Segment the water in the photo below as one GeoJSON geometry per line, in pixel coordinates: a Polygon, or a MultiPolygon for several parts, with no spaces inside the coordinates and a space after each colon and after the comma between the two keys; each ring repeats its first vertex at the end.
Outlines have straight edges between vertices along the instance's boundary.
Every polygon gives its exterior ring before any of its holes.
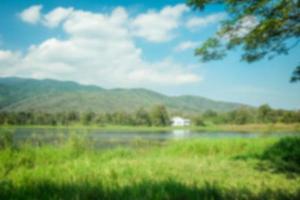
{"type": "Polygon", "coordinates": [[[15,130],[14,139],[14,143],[18,145],[28,141],[32,143],[41,144],[49,143],[52,144],[58,143],[66,140],[70,137],[74,136],[85,136],[86,139],[91,142],[98,147],[108,147],[137,144],[141,145],[152,144],[158,144],[170,140],[197,139],[195,138],[221,139],[228,138],[226,139],[245,138],[272,137],[300,136],[300,134],[294,133],[279,133],[281,132],[265,133],[266,134],[252,132],[248,133],[230,132],[197,132],[186,130],[182,130],[180,129],[171,131],[161,132],[123,132],[125,131],[104,132],[103,130],[91,129],[58,129],[52,128],[48,129],[44,128],[19,128],[15,130]]]}

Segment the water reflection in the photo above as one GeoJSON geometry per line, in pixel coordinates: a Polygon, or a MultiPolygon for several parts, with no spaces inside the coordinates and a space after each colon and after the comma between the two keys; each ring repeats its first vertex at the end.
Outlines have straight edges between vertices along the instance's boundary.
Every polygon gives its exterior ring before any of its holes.
{"type": "Polygon", "coordinates": [[[200,138],[217,139],[221,139],[228,138],[226,139],[245,138],[270,137],[297,136],[299,136],[300,134],[294,133],[270,133],[266,134],[256,133],[249,133],[227,132],[196,132],[185,129],[176,129],[172,131],[166,132],[103,132],[102,130],[92,129],[59,129],[51,128],[53,129],[37,128],[20,128],[15,130],[14,139],[14,144],[21,144],[27,142],[38,145],[43,144],[58,144],[63,142],[67,140],[71,137],[75,135],[86,138],[87,140],[91,141],[99,146],[123,145],[140,143],[158,143],[170,140],[193,139],[200,138]]]}
{"type": "Polygon", "coordinates": [[[176,139],[180,139],[189,137],[190,133],[190,130],[182,129],[176,129],[172,131],[173,137],[176,139]]]}

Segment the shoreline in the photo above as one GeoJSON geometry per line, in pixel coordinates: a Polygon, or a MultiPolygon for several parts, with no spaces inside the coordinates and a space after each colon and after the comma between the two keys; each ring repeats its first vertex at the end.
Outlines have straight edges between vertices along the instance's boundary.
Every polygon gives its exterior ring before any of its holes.
{"type": "Polygon", "coordinates": [[[75,125],[77,124],[65,126],[37,125],[4,125],[0,126],[0,129],[5,129],[26,128],[34,128],[57,129],[81,129],[96,130],[108,132],[116,132],[120,131],[133,132],[139,131],[144,132],[166,132],[176,130],[183,130],[205,132],[242,132],[246,133],[253,132],[263,133],[274,132],[300,132],[300,122],[295,124],[252,124],[240,125],[230,124],[214,125],[202,126],[174,127],[170,126],[164,127],[142,126],[130,126],[108,125],[99,126],[97,125],[75,125]]]}

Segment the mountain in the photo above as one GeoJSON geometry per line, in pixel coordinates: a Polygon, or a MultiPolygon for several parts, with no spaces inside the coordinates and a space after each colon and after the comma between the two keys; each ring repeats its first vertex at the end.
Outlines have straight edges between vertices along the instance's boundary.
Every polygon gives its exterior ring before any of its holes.
{"type": "Polygon", "coordinates": [[[121,111],[131,112],[136,110],[141,107],[148,109],[157,104],[162,104],[166,106],[169,112],[174,113],[183,113],[190,114],[202,112],[210,109],[220,112],[230,111],[245,105],[235,103],[231,103],[211,100],[203,97],[186,95],[182,96],[168,96],[152,91],[144,89],[105,89],[97,86],[87,85],[81,85],[77,83],[69,81],[60,81],[47,79],[41,80],[18,78],[0,78],[0,111],[30,111],[30,110],[46,112],[79,111],[79,112],[92,111],[99,113],[121,111]]]}

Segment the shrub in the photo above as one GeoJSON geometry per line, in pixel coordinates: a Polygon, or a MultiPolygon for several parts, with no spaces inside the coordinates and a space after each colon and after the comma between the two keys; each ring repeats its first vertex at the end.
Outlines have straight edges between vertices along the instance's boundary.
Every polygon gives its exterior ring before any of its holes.
{"type": "Polygon", "coordinates": [[[283,138],[266,150],[263,154],[263,159],[269,160],[273,163],[275,168],[280,171],[291,172],[295,172],[300,173],[300,138],[294,137],[286,137],[288,138],[283,138]]]}

